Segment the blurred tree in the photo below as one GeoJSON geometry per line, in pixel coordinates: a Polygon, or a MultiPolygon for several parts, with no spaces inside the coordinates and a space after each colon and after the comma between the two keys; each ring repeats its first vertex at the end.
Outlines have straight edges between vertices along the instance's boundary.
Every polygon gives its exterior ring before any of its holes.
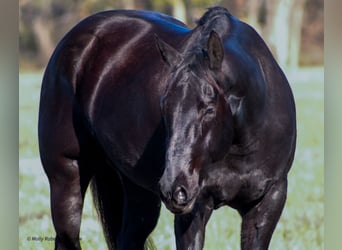
{"type": "MultiPolygon", "coordinates": [[[[304,20],[304,14],[307,9],[307,4],[310,2],[323,2],[323,0],[283,0],[279,1],[269,0],[247,0],[243,1],[243,8],[247,9],[247,13],[240,13],[247,16],[240,16],[240,18],[244,19],[259,32],[266,41],[282,67],[295,68],[299,67],[302,44],[303,46],[302,39],[303,29],[311,24],[304,20]]],[[[323,29],[315,31],[318,33],[323,33],[323,29]]]]}
{"type": "Polygon", "coordinates": [[[180,20],[184,22],[188,21],[187,20],[187,16],[186,5],[185,1],[188,1],[186,0],[156,0],[151,2],[152,4],[152,8],[155,10],[171,15],[180,20]]]}
{"type": "Polygon", "coordinates": [[[305,0],[296,0],[294,4],[293,3],[291,11],[292,13],[290,23],[289,45],[289,50],[287,63],[289,68],[298,68],[299,64],[300,49],[301,47],[302,35],[303,17],[305,0]]]}
{"type": "Polygon", "coordinates": [[[300,65],[322,65],[324,58],[324,0],[309,0],[305,2],[303,17],[302,34],[302,38],[300,50],[300,56],[299,61],[300,65]]]}
{"type": "Polygon", "coordinates": [[[289,57],[289,46],[291,23],[290,24],[291,11],[295,2],[302,0],[284,0],[282,1],[273,1],[274,6],[273,9],[272,14],[270,17],[272,24],[268,38],[275,51],[276,56],[280,65],[284,67],[287,66],[289,57]]]}
{"type": "Polygon", "coordinates": [[[299,63],[306,64],[314,63],[318,64],[323,62],[323,0],[201,0],[82,0],[19,0],[19,46],[21,58],[27,58],[30,63],[34,63],[40,66],[45,66],[56,44],[68,30],[83,18],[95,12],[111,9],[147,9],[159,11],[173,16],[185,22],[191,27],[195,27],[195,22],[205,12],[208,7],[215,5],[221,5],[229,9],[232,14],[252,25],[261,35],[262,35],[282,66],[297,67],[299,63]]]}
{"type": "Polygon", "coordinates": [[[65,33],[79,17],[76,10],[77,3],[76,1],[68,0],[61,1],[55,0],[44,1],[38,0],[19,0],[19,32],[19,44],[19,48],[21,55],[32,56],[32,53],[36,55],[34,60],[29,60],[39,66],[44,66],[48,60],[56,44],[56,39],[60,39],[61,35],[65,33]]]}
{"type": "MultiPolygon", "coordinates": [[[[281,1],[273,2],[272,13],[269,20],[272,24],[270,28],[268,39],[274,49],[278,61],[283,67],[287,67],[294,68],[298,67],[299,59],[299,52],[301,41],[301,32],[303,17],[304,6],[305,0],[285,0],[281,1]]],[[[273,0],[268,0],[269,2],[273,0]]]]}

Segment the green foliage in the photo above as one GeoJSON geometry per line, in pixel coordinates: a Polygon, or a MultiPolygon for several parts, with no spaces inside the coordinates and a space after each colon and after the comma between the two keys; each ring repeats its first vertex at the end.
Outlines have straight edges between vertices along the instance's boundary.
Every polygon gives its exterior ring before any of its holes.
{"type": "MultiPolygon", "coordinates": [[[[297,79],[292,83],[297,105],[298,137],[298,144],[294,164],[289,174],[288,197],[285,209],[272,239],[270,249],[284,250],[291,249],[323,249],[324,235],[323,217],[324,213],[323,206],[324,195],[323,190],[324,163],[323,150],[324,140],[323,136],[324,122],[323,81],[317,77],[297,79]]],[[[19,150],[20,154],[19,193],[20,208],[19,213],[19,249],[53,249],[53,241],[49,240],[54,234],[49,207],[49,186],[38,159],[37,138],[36,134],[37,112],[41,74],[25,73],[20,75],[19,91],[20,101],[20,141],[19,150]],[[27,239],[32,236],[43,237],[42,241],[27,239]]],[[[239,237],[241,219],[235,210],[228,208],[221,208],[215,212],[207,225],[205,249],[239,249],[240,241],[239,237]]],[[[107,249],[89,193],[87,192],[81,229],[81,244],[84,249],[107,249]]],[[[153,243],[149,241],[153,249],[175,250],[175,243],[173,229],[173,215],[163,207],[157,227],[152,234],[153,243]]],[[[309,71],[308,76],[317,74],[313,71],[309,71]]],[[[296,76],[300,74],[296,72],[296,76]]]]}

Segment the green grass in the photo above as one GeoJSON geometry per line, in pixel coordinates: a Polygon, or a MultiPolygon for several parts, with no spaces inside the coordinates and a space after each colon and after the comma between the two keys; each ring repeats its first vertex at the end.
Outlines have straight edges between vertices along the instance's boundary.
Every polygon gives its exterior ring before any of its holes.
{"type": "MultiPolygon", "coordinates": [[[[270,249],[280,250],[284,249],[323,249],[324,236],[323,217],[324,212],[323,205],[323,199],[324,160],[323,151],[324,139],[323,135],[324,125],[324,103],[323,96],[324,86],[321,78],[313,77],[305,78],[301,77],[291,83],[295,95],[297,107],[298,140],[295,161],[289,174],[288,197],[284,211],[272,239],[270,249]]],[[[22,73],[19,78],[20,82],[19,92],[20,102],[19,119],[20,123],[19,140],[20,169],[19,174],[19,249],[53,249],[54,242],[44,237],[54,237],[54,232],[51,220],[49,206],[49,186],[38,159],[37,132],[37,115],[41,77],[41,73],[22,73]],[[42,236],[43,242],[27,240],[33,236],[42,236]]],[[[240,218],[236,211],[227,207],[215,211],[207,226],[205,249],[239,249],[240,218]]],[[[82,246],[86,249],[106,249],[104,241],[95,211],[92,206],[91,197],[87,193],[81,230],[82,246]]],[[[163,207],[158,225],[153,234],[154,242],[158,249],[175,249],[173,229],[173,216],[163,207]]]]}
{"type": "Polygon", "coordinates": [[[37,129],[38,109],[39,104],[40,88],[42,77],[42,73],[23,73],[19,75],[19,156],[22,158],[38,157],[37,129]]]}

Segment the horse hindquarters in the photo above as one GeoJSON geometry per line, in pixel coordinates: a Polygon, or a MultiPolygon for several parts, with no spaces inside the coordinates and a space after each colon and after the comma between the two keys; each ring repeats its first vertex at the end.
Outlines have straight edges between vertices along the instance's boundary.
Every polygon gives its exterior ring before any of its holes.
{"type": "Polygon", "coordinates": [[[92,174],[84,166],[81,170],[80,151],[80,145],[74,128],[73,117],[73,109],[74,97],[69,82],[63,81],[63,77],[57,77],[50,71],[51,66],[47,68],[43,81],[40,101],[38,131],[40,156],[44,170],[48,177],[50,185],[50,193],[52,218],[56,233],[55,249],[80,249],[79,236],[80,226],[84,195],[92,174]]]}
{"type": "Polygon", "coordinates": [[[54,158],[42,157],[42,161],[44,168],[49,180],[50,186],[51,211],[53,223],[56,231],[55,249],[80,249],[79,236],[83,204],[85,193],[90,179],[90,175],[81,173],[80,166],[80,161],[62,156],[54,158]]]}
{"type": "Polygon", "coordinates": [[[80,249],[79,235],[83,203],[85,191],[89,181],[81,182],[81,177],[78,168],[78,164],[75,160],[67,159],[62,159],[63,164],[49,165],[44,164],[45,169],[52,168],[65,168],[61,172],[53,173],[46,170],[48,177],[49,175],[50,188],[51,210],[52,218],[56,233],[55,249],[80,249]],[[73,170],[69,170],[66,168],[73,168],[73,170]]]}
{"type": "MultiPolygon", "coordinates": [[[[51,211],[53,223],[56,231],[55,249],[80,249],[79,236],[83,202],[86,189],[90,179],[90,175],[80,170],[80,161],[75,157],[67,157],[68,153],[64,153],[57,148],[58,143],[58,139],[52,138],[47,138],[40,136],[41,159],[45,171],[48,177],[50,186],[51,211]]],[[[56,133],[56,137],[63,137],[64,134],[56,133]]],[[[45,128],[40,128],[40,134],[43,129],[45,128]]],[[[56,132],[55,130],[52,134],[56,132]]]]}

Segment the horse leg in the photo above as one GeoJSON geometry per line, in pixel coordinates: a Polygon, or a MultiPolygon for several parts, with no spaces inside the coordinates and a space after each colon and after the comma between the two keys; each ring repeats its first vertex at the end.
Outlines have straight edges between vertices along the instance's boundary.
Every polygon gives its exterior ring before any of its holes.
{"type": "Polygon", "coordinates": [[[143,250],[146,240],[155,227],[157,223],[160,214],[161,202],[159,196],[151,192],[136,185],[126,178],[123,177],[124,196],[123,219],[122,226],[119,239],[119,245],[118,249],[124,250],[128,249],[133,250],[143,250]]]}
{"type": "Polygon", "coordinates": [[[282,212],[283,208],[285,204],[287,191],[287,179],[282,179],[273,184],[269,190],[258,204],[248,210],[244,211],[241,210],[239,211],[242,217],[241,238],[241,249],[246,250],[263,250],[268,249],[269,244],[274,230],[282,212]]]}
{"type": "Polygon", "coordinates": [[[182,249],[191,250],[198,250],[203,249],[205,237],[205,228],[208,221],[212,213],[213,209],[213,205],[209,203],[197,203],[191,213],[182,215],[175,215],[175,225],[176,245],[178,250],[184,250],[182,249]]]}
{"type": "Polygon", "coordinates": [[[90,175],[81,175],[78,160],[62,157],[55,161],[47,162],[42,162],[47,173],[50,184],[51,206],[52,219],[56,232],[55,249],[61,250],[62,249],[81,249],[79,239],[80,226],[83,203],[85,192],[90,180],[90,175]]]}

